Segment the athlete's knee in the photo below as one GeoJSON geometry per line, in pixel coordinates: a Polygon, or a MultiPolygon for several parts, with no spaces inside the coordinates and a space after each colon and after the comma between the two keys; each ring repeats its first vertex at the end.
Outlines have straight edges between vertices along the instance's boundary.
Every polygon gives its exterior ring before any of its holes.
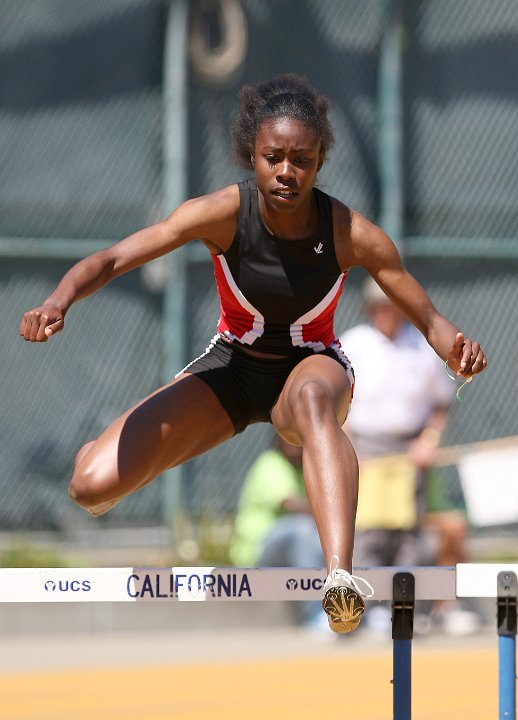
{"type": "Polygon", "coordinates": [[[82,461],[86,455],[95,444],[97,440],[92,440],[87,442],[80,448],[75,457],[75,466],[77,467],[82,461]]]}
{"type": "Polygon", "coordinates": [[[100,494],[101,488],[99,483],[93,474],[86,472],[81,472],[76,470],[69,484],[68,491],[69,497],[77,504],[87,510],[97,505],[101,502],[100,494]]]}
{"type": "Polygon", "coordinates": [[[84,448],[82,448],[78,454],[72,478],[69,484],[68,491],[69,497],[76,503],[88,511],[106,501],[106,480],[105,473],[99,467],[99,463],[95,464],[85,457],[84,448]]]}
{"type": "Polygon", "coordinates": [[[302,418],[318,417],[323,415],[330,410],[334,411],[334,403],[331,394],[325,384],[316,379],[310,379],[303,382],[299,388],[294,400],[295,410],[295,415],[302,418]]]}

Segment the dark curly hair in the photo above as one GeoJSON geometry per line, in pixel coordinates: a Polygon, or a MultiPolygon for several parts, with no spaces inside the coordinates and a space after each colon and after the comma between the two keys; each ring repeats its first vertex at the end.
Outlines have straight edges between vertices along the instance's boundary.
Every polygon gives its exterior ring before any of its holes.
{"type": "Polygon", "coordinates": [[[240,102],[238,114],[231,124],[232,158],[237,165],[246,169],[252,169],[251,157],[254,152],[256,135],[263,123],[274,119],[287,117],[297,120],[315,132],[321,143],[321,149],[326,153],[334,142],[334,135],[328,117],[329,102],[327,98],[316,91],[309,83],[306,78],[292,73],[287,73],[275,77],[270,80],[251,85],[244,85],[240,91],[240,102]]]}

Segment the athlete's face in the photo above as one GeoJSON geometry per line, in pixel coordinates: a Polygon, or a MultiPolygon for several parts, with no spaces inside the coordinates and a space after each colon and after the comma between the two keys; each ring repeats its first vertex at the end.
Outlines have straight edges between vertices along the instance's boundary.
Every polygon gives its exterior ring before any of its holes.
{"type": "Polygon", "coordinates": [[[302,205],[309,197],[315,181],[317,173],[323,163],[324,155],[320,147],[320,141],[313,131],[301,122],[287,117],[265,122],[259,129],[256,138],[253,160],[258,187],[269,209],[281,212],[288,212],[302,205]]]}

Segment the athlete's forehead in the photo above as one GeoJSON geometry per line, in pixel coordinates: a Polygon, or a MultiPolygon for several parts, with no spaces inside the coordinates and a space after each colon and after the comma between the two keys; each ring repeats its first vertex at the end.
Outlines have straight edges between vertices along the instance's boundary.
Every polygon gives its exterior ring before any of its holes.
{"type": "Polygon", "coordinates": [[[259,126],[256,138],[256,147],[262,151],[269,150],[286,150],[303,152],[314,152],[319,150],[320,146],[320,140],[315,132],[311,127],[300,121],[287,117],[283,117],[265,121],[259,126]]]}

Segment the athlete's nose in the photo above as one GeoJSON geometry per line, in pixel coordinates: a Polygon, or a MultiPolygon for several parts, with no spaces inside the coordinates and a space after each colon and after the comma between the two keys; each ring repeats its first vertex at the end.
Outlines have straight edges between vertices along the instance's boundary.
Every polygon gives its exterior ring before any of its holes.
{"type": "Polygon", "coordinates": [[[283,179],[292,178],[294,174],[293,171],[293,167],[291,163],[288,159],[283,160],[278,167],[278,171],[277,180],[282,181],[283,179]]]}

